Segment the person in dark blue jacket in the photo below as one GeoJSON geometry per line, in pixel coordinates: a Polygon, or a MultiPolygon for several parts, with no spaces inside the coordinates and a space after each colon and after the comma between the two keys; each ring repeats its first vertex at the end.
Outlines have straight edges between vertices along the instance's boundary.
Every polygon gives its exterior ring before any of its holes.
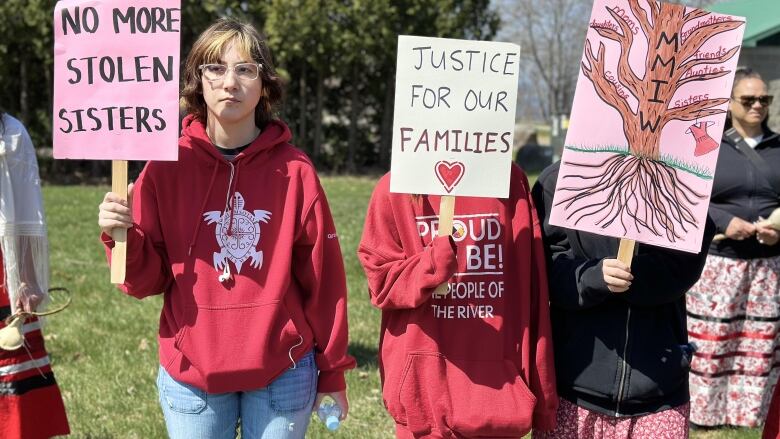
{"type": "Polygon", "coordinates": [[[542,225],[548,257],[548,272],[557,383],[560,399],[556,431],[534,433],[534,438],[683,438],[688,436],[689,393],[688,388],[688,373],[692,350],[686,334],[685,293],[698,279],[706,258],[706,248],[714,234],[714,226],[708,217],[701,253],[696,254],[640,244],[630,267],[617,260],[618,239],[551,225],[549,219],[560,163],[555,163],[542,172],[532,192],[542,225]]]}

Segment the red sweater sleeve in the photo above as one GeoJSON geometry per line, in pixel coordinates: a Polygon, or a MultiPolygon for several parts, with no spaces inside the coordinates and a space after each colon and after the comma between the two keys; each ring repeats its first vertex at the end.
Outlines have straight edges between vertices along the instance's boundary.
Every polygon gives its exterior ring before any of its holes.
{"type": "MultiPolygon", "coordinates": [[[[454,243],[449,237],[435,237],[430,245],[416,249],[402,243],[401,235],[412,230],[416,233],[413,213],[411,209],[393,209],[388,188],[389,178],[384,178],[377,186],[372,196],[368,209],[362,236],[358,249],[358,256],[366,274],[372,303],[380,309],[405,309],[416,308],[427,302],[437,286],[447,281],[456,271],[456,255],[454,243]]],[[[399,197],[397,201],[406,202],[399,197]]]]}
{"type": "MultiPolygon", "coordinates": [[[[127,244],[126,277],[124,284],[118,286],[127,294],[137,298],[141,298],[162,293],[172,281],[162,237],[158,208],[153,184],[149,175],[150,162],[144,169],[135,184],[133,190],[132,210],[134,223],[133,227],[128,229],[127,244]]],[[[103,233],[101,239],[104,244],[109,264],[111,263],[111,250],[114,245],[113,238],[103,233]]]]}
{"type": "Polygon", "coordinates": [[[313,331],[316,345],[315,358],[319,371],[318,391],[323,393],[339,391],[346,389],[344,371],[355,367],[356,361],[347,354],[348,340],[347,297],[346,279],[341,252],[330,210],[324,192],[317,182],[318,195],[304,213],[301,231],[294,245],[293,256],[293,274],[302,287],[304,300],[304,314],[313,331]]]}
{"type": "Polygon", "coordinates": [[[528,366],[523,368],[524,378],[537,399],[533,415],[533,429],[550,430],[555,428],[558,399],[556,387],[550,316],[546,263],[541,229],[536,210],[533,206],[526,177],[523,174],[522,183],[526,196],[519,199],[516,208],[513,227],[515,242],[528,242],[517,238],[524,228],[527,234],[527,220],[531,217],[532,231],[532,248],[523,251],[530,251],[531,265],[531,279],[530,318],[527,352],[523,352],[523,362],[528,366]]]}

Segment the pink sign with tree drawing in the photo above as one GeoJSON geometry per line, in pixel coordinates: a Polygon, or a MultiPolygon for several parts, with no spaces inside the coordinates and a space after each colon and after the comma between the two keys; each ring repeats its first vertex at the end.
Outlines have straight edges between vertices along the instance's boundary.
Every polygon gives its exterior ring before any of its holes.
{"type": "Polygon", "coordinates": [[[646,0],[595,0],[586,42],[550,220],[555,225],[697,253],[700,248],[720,141],[744,28],[744,18],[720,15],[679,5],[646,0]]]}

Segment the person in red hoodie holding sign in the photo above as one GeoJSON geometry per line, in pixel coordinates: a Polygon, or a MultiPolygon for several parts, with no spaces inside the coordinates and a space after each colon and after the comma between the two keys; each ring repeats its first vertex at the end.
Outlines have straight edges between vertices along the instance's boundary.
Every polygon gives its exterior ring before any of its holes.
{"type": "Polygon", "coordinates": [[[397,438],[444,437],[522,437],[532,428],[553,429],[557,404],[544,254],[540,228],[530,197],[527,179],[519,167],[513,165],[509,199],[457,197],[453,237],[437,236],[439,196],[389,193],[390,174],[386,174],[377,184],[370,202],[358,254],[367,276],[372,303],[382,310],[380,345],[380,364],[384,404],[395,421],[397,438]],[[447,294],[434,292],[444,282],[447,286],[447,294]]]}
{"type": "Polygon", "coordinates": [[[159,329],[160,368],[157,385],[170,438],[234,438],[240,420],[241,437],[303,438],[315,403],[328,394],[339,404],[344,419],[348,410],[344,372],[356,364],[347,351],[346,281],[340,248],[326,198],[310,159],[290,144],[291,134],[286,124],[273,117],[273,108],[281,100],[282,86],[265,42],[253,26],[231,19],[221,19],[206,30],[194,44],[185,64],[183,97],[189,114],[184,120],[178,162],[149,162],[130,191],[129,204],[109,192],[100,206],[99,222],[107,249],[114,245],[109,235],[116,226],[128,229],[127,277],[121,289],[137,298],[161,293],[165,294],[159,329]]]}

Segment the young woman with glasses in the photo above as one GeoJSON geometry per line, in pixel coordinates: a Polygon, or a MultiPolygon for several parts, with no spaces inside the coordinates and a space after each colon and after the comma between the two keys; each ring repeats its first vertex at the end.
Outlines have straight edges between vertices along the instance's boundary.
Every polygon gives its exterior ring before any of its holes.
{"type": "Polygon", "coordinates": [[[690,340],[699,347],[692,360],[690,379],[691,405],[691,423],[703,426],[728,425],[750,427],[760,426],[766,416],[771,393],[780,372],[779,340],[780,318],[780,248],[778,231],[762,223],[780,204],[780,137],[768,128],[767,119],[772,98],[759,74],[750,69],[740,69],[736,72],[723,140],[720,147],[709,212],[719,231],[726,238],[713,240],[701,278],[687,294],[688,331],[690,340]]]}
{"type": "Polygon", "coordinates": [[[178,162],[149,162],[125,202],[108,192],[100,206],[99,221],[107,248],[114,246],[109,234],[116,227],[128,229],[127,279],[121,289],[137,299],[163,292],[164,300],[159,329],[160,368],[156,385],[170,438],[235,438],[238,428],[244,438],[303,438],[315,403],[330,394],[346,416],[348,409],[344,372],[356,364],[347,354],[346,282],[340,248],[326,198],[310,159],[289,143],[292,134],[285,124],[274,117],[274,108],[282,96],[282,82],[276,74],[266,42],[251,25],[223,18],[207,29],[196,41],[185,63],[183,97],[189,114],[183,119],[178,162]]]}

